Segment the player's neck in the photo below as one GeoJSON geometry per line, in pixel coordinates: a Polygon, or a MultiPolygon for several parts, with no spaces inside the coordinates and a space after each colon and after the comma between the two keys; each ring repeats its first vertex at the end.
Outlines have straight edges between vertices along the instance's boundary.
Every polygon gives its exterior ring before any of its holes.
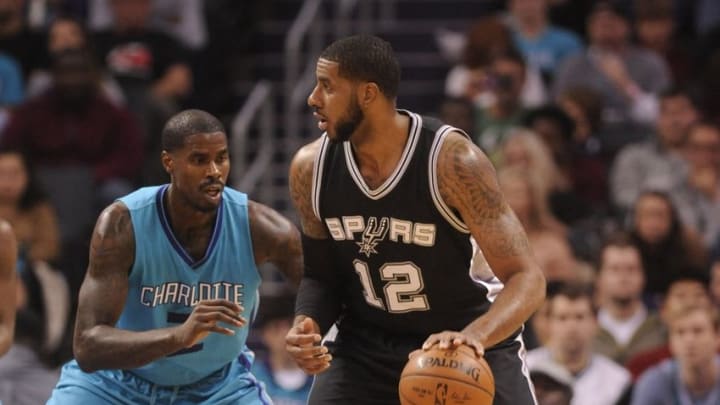
{"type": "Polygon", "coordinates": [[[217,210],[207,211],[201,211],[193,207],[188,203],[183,200],[180,196],[175,194],[172,186],[170,186],[167,191],[164,203],[167,211],[171,227],[176,234],[187,228],[195,228],[206,225],[213,226],[217,210]]]}
{"type": "Polygon", "coordinates": [[[372,119],[368,117],[352,137],[351,142],[357,162],[360,166],[383,168],[389,166],[395,167],[406,145],[408,138],[409,120],[407,116],[396,112],[392,114],[377,115],[372,119]]]}

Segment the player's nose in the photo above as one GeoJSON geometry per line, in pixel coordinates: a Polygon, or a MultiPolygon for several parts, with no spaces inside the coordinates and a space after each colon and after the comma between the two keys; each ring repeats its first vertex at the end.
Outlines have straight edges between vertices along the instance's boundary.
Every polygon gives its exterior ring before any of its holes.
{"type": "Polygon", "coordinates": [[[320,106],[317,95],[318,90],[318,86],[315,86],[312,91],[309,95],[307,99],[307,103],[309,107],[315,108],[319,108],[320,106]]]}

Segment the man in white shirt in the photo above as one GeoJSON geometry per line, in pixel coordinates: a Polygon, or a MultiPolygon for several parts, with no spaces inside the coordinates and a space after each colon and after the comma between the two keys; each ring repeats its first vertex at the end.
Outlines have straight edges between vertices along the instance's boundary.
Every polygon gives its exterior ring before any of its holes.
{"type": "Polygon", "coordinates": [[[611,358],[620,364],[624,364],[633,355],[665,344],[666,340],[663,326],[659,317],[649,312],[642,300],[645,279],[640,251],[633,243],[628,235],[620,233],[612,236],[604,244],[600,252],[600,261],[598,267],[597,289],[599,301],[598,321],[599,329],[595,339],[595,351],[611,358]]]}
{"type": "Polygon", "coordinates": [[[573,377],[573,394],[572,405],[614,405],[625,394],[630,382],[629,372],[606,357],[592,352],[593,339],[597,330],[597,321],[590,288],[581,285],[569,284],[561,287],[549,300],[549,337],[547,345],[529,352],[527,358],[530,369],[542,362],[555,363],[565,368],[573,377]]]}

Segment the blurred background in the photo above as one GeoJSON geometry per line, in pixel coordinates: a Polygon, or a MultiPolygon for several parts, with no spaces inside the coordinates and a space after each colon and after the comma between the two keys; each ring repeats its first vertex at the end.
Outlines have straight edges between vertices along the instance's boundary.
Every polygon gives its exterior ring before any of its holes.
{"type": "MultiPolygon", "coordinates": [[[[58,365],[72,356],[70,339],[77,293],[86,269],[90,234],[97,214],[106,204],[138,187],[168,182],[159,161],[161,127],[170,116],[184,108],[202,108],[221,118],[229,132],[232,160],[230,184],[295,220],[287,190],[288,162],[298,147],[320,135],[305,101],[314,84],[315,57],[334,39],[356,33],[373,33],[391,42],[403,67],[398,107],[437,117],[468,132],[495,164],[503,193],[526,229],[532,247],[549,281],[548,303],[525,328],[527,348],[555,352],[554,358],[601,358],[608,361],[597,373],[580,373],[570,360],[553,367],[530,365],[539,388],[575,404],[629,403],[634,379],[661,360],[677,355],[668,349],[670,296],[680,287],[679,300],[696,300],[711,309],[720,304],[720,2],[715,0],[262,0],[0,0],[0,216],[13,224],[22,247],[18,269],[22,279],[16,345],[0,362],[0,399],[8,404],[43,403],[58,378],[58,365]],[[588,322],[568,325],[553,301],[558,290],[572,301],[585,295],[566,292],[568,284],[589,287],[588,322]],[[606,399],[598,399],[588,387],[610,375],[619,378],[606,399]],[[660,356],[636,369],[633,360],[649,351],[660,356]]],[[[303,403],[310,383],[282,353],[282,339],[292,316],[292,291],[272,267],[264,268],[263,305],[250,342],[260,358],[257,369],[279,404],[303,403]]]]}

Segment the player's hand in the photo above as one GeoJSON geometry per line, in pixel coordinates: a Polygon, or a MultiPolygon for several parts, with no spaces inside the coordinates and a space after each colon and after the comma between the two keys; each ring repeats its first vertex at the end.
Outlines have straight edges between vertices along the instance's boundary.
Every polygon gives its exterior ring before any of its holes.
{"type": "MultiPolygon", "coordinates": [[[[463,344],[471,347],[475,350],[477,357],[482,357],[484,354],[484,347],[478,340],[460,332],[452,331],[444,331],[429,336],[424,343],[421,350],[429,350],[433,345],[438,345],[438,348],[451,350],[463,344]]],[[[416,350],[410,354],[409,358],[420,352],[420,350],[416,350]]]]}
{"type": "Polygon", "coordinates": [[[291,328],[286,336],[286,349],[296,362],[301,369],[310,375],[314,375],[322,372],[329,368],[332,357],[328,352],[328,348],[319,344],[322,338],[317,332],[312,318],[305,318],[291,328]]]}
{"type": "Polygon", "coordinates": [[[243,309],[242,307],[228,300],[222,299],[215,300],[205,300],[199,301],[186,321],[175,329],[175,333],[182,347],[191,347],[203,339],[211,332],[220,333],[226,335],[234,335],[235,331],[226,327],[220,326],[219,323],[240,327],[246,325],[246,319],[241,316],[243,309]]]}

